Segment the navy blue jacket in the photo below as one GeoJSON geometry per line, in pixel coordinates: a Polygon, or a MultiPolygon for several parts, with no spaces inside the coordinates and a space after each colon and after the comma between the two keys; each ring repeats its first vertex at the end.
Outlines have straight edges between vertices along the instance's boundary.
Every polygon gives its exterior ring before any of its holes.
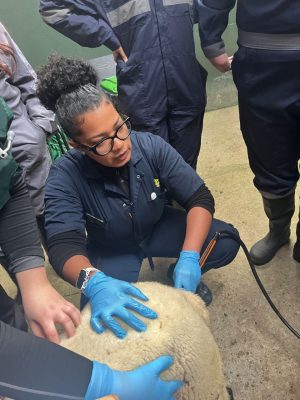
{"type": "Polygon", "coordinates": [[[180,115],[197,115],[205,109],[206,100],[204,82],[206,78],[206,72],[198,63],[195,54],[193,27],[194,21],[198,22],[199,0],[86,0],[40,0],[40,12],[44,21],[55,29],[83,46],[96,47],[104,44],[113,51],[122,46],[128,58],[127,64],[121,60],[117,61],[118,92],[120,104],[132,120],[134,126],[152,126],[153,119],[165,118],[167,112],[171,110],[176,112],[180,115]]]}
{"type": "Polygon", "coordinates": [[[199,27],[203,50],[207,57],[211,58],[224,53],[225,51],[222,35],[228,23],[228,14],[237,1],[237,14],[236,18],[238,28],[244,31],[249,32],[271,34],[289,34],[300,33],[300,4],[299,0],[203,0],[199,1],[200,6],[199,15],[201,15],[201,23],[199,27]]]}
{"type": "Polygon", "coordinates": [[[73,150],[56,161],[52,167],[46,184],[45,201],[46,207],[45,211],[47,236],[50,238],[60,233],[72,231],[77,231],[83,234],[87,233],[88,244],[97,242],[103,246],[109,247],[117,243],[123,243],[125,247],[135,243],[140,244],[150,235],[154,226],[160,219],[166,205],[165,193],[166,189],[179,204],[185,204],[197,190],[203,185],[203,181],[172,147],[159,137],[151,134],[133,132],[131,136],[132,144],[132,156],[129,165],[130,198],[128,198],[112,178],[107,175],[108,168],[105,168],[79,151],[73,150]]]}

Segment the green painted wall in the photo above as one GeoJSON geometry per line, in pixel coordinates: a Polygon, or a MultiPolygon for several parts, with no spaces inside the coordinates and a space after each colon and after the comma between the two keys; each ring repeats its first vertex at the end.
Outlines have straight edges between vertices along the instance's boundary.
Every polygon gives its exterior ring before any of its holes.
{"type": "MultiPolygon", "coordinates": [[[[6,27],[24,53],[29,62],[35,67],[45,62],[50,53],[55,52],[66,55],[79,56],[88,59],[110,54],[109,50],[102,46],[96,49],[91,49],[83,48],[47,26],[40,18],[38,11],[39,0],[0,0],[0,9],[1,21],[6,27]]],[[[197,55],[200,61],[209,72],[207,85],[208,97],[208,108],[213,109],[228,106],[236,103],[236,92],[232,82],[231,73],[223,74],[219,74],[210,64],[205,58],[201,52],[197,27],[195,25],[195,36],[197,55]]],[[[227,31],[225,33],[224,38],[227,45],[228,53],[232,54],[236,48],[236,30],[234,13],[232,13],[227,31]]]]}
{"type": "Polygon", "coordinates": [[[67,55],[81,56],[87,58],[93,58],[104,55],[109,54],[109,50],[103,47],[92,49],[83,48],[46,25],[42,20],[38,12],[39,0],[0,0],[0,19],[32,65],[35,67],[45,62],[48,55],[54,51],[60,53],[67,55]]]}

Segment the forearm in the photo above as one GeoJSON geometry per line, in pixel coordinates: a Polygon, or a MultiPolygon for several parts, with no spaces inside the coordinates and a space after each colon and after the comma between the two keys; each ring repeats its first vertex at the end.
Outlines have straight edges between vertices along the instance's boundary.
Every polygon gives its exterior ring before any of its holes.
{"type": "Polygon", "coordinates": [[[103,44],[113,51],[120,47],[120,42],[107,22],[99,13],[92,1],[79,2],[73,2],[71,6],[65,5],[60,1],[56,0],[53,1],[45,0],[40,1],[40,13],[45,23],[46,23],[59,32],[68,37],[82,46],[94,48],[102,45],[103,44]]]}
{"type": "Polygon", "coordinates": [[[23,271],[16,273],[16,277],[19,287],[21,291],[22,297],[28,293],[32,293],[36,288],[37,287],[41,288],[42,287],[50,284],[48,280],[46,272],[44,266],[40,267],[23,271]]]}
{"type": "Polygon", "coordinates": [[[82,233],[75,231],[71,231],[55,235],[48,240],[48,249],[50,262],[57,274],[72,284],[75,284],[78,275],[82,265],[84,269],[90,265],[86,249],[85,237],[82,233]]]}
{"type": "Polygon", "coordinates": [[[73,285],[75,285],[79,274],[82,269],[86,268],[91,266],[91,262],[89,260],[86,256],[79,255],[75,255],[68,259],[65,263],[63,269],[63,276],[65,280],[66,280],[73,285]]]}
{"type": "Polygon", "coordinates": [[[92,364],[89,360],[63,348],[47,341],[38,338],[30,334],[24,333],[9,326],[0,321],[0,357],[1,361],[0,376],[0,394],[12,398],[27,400],[53,400],[65,398],[77,400],[83,399],[89,383],[92,371],[92,364]]]}
{"type": "Polygon", "coordinates": [[[231,10],[234,7],[236,0],[204,0],[199,3],[199,9],[198,13],[199,17],[199,32],[203,51],[207,58],[213,58],[225,53],[225,48],[222,36],[228,24],[228,17],[231,10]]]}
{"type": "Polygon", "coordinates": [[[43,266],[44,260],[43,250],[41,248],[39,235],[35,217],[30,197],[29,198],[28,190],[22,177],[20,175],[15,182],[11,192],[11,197],[0,213],[0,245],[9,262],[7,266],[8,270],[12,275],[22,271],[43,266]]]}
{"type": "Polygon", "coordinates": [[[195,251],[199,253],[208,234],[211,226],[212,218],[211,213],[207,210],[201,207],[194,207],[188,212],[187,217],[187,223],[185,239],[183,245],[182,250],[187,251],[195,251]]]}
{"type": "Polygon", "coordinates": [[[214,199],[209,190],[204,183],[186,202],[183,206],[186,210],[187,214],[187,220],[186,235],[182,250],[186,250],[195,251],[199,253],[206,238],[210,228],[213,214],[214,214],[214,199]]]}

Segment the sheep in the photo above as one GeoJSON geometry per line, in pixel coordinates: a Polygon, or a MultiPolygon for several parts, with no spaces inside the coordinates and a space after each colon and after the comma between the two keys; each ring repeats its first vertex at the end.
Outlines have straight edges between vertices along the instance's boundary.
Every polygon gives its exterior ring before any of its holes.
{"type": "Polygon", "coordinates": [[[170,354],[175,356],[174,365],[162,374],[162,378],[167,380],[176,379],[183,380],[185,384],[176,396],[176,400],[229,400],[227,392],[220,353],[208,326],[208,312],[203,302],[198,296],[186,291],[176,289],[154,282],[145,282],[136,284],[149,298],[147,305],[155,310],[159,315],[158,319],[149,321],[143,318],[148,327],[146,332],[140,334],[127,326],[128,336],[123,340],[118,339],[108,330],[99,335],[90,329],[90,309],[88,304],[82,312],[82,323],[77,329],[77,333],[73,338],[62,338],[61,345],[86,357],[107,364],[112,368],[120,370],[128,370],[133,369],[163,354],[170,354]]]}

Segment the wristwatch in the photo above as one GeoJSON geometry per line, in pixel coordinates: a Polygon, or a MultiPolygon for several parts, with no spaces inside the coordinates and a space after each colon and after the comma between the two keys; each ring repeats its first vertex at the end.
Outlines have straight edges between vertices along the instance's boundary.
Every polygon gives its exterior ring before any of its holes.
{"type": "Polygon", "coordinates": [[[99,272],[99,270],[93,267],[89,267],[81,270],[76,281],[75,286],[82,291],[84,290],[90,278],[91,273],[94,272],[99,272]]]}

